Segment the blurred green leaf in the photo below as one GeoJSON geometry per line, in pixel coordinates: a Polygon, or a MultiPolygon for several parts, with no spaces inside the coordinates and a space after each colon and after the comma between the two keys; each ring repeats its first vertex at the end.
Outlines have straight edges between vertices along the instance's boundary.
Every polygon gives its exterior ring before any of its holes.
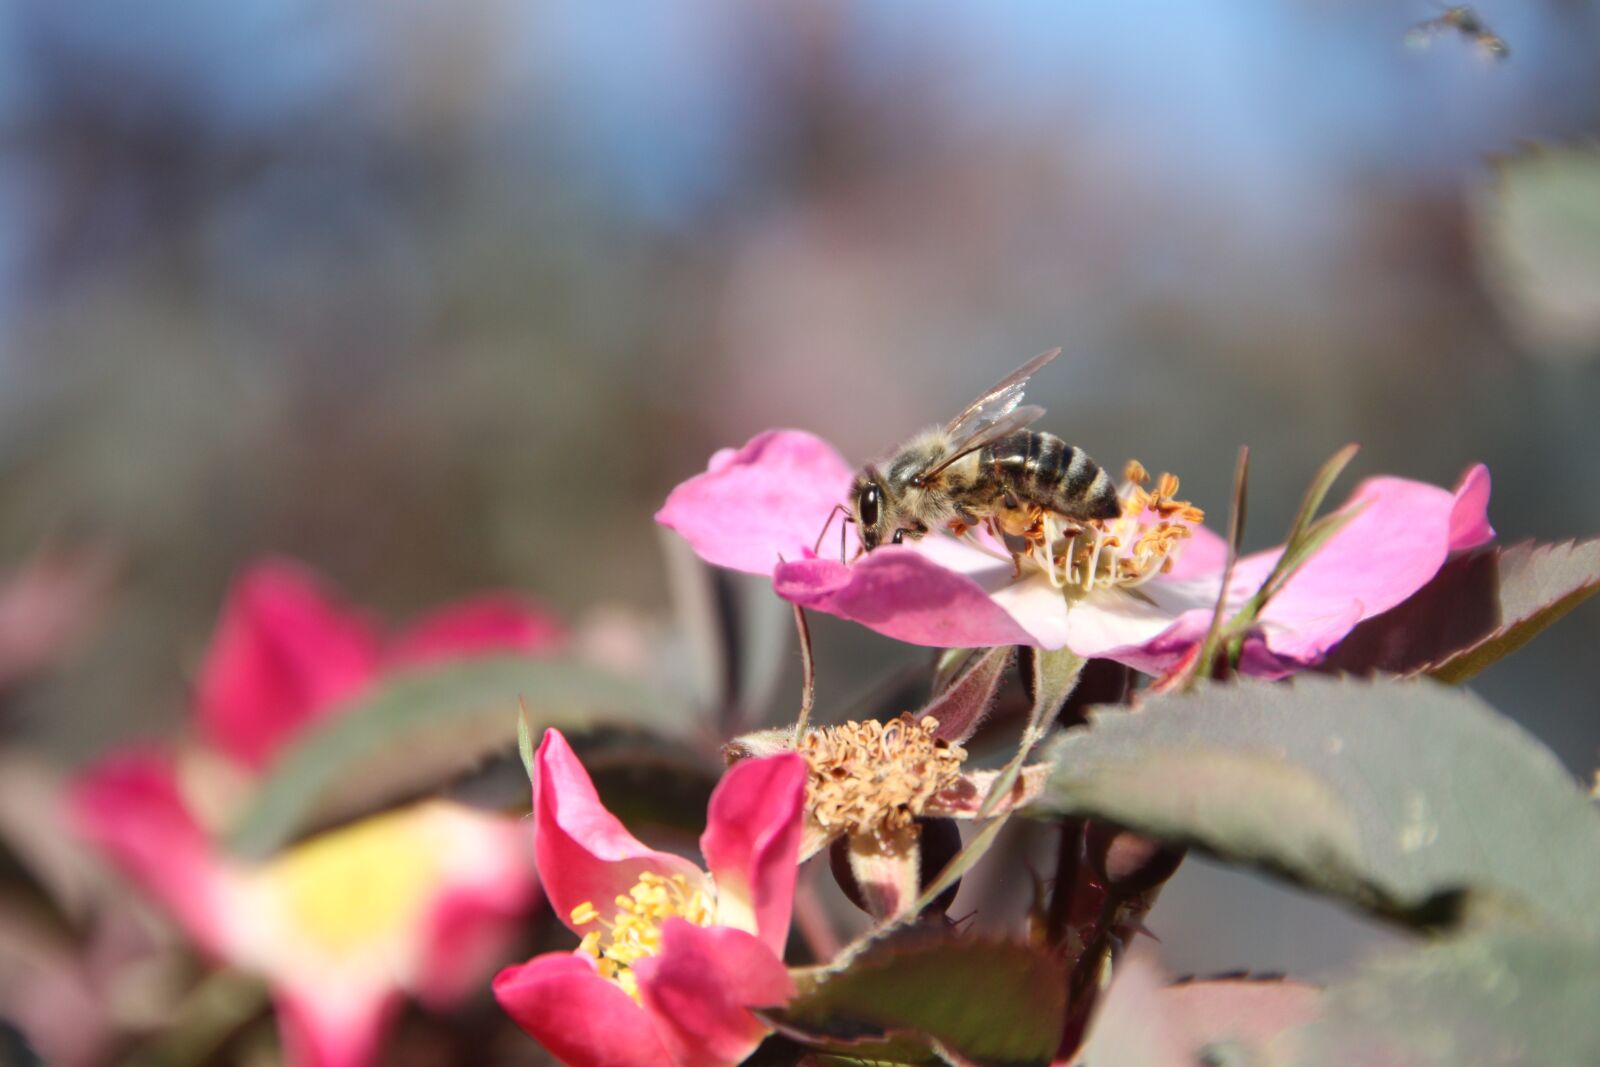
{"type": "Polygon", "coordinates": [[[1513,1067],[1600,1064],[1600,944],[1560,933],[1502,929],[1471,937],[1453,939],[1375,961],[1327,990],[1321,1017],[1273,1042],[1271,1062],[1298,1067],[1342,1067],[1353,1064],[1381,1064],[1399,1067],[1513,1067]]]}
{"type": "Polygon", "coordinates": [[[1600,589],[1600,538],[1583,542],[1539,545],[1526,543],[1506,548],[1490,548],[1450,561],[1429,584],[1392,610],[1362,623],[1334,649],[1324,664],[1325,669],[1353,673],[1425,673],[1452,684],[1462,682],[1514,651],[1600,589]]]}
{"type": "Polygon", "coordinates": [[[795,972],[799,995],[781,1012],[767,1013],[784,1033],[841,1055],[882,1062],[921,1063],[939,1054],[960,1063],[1008,1065],[1048,1064],[1060,1042],[1066,997],[1064,968],[1050,952],[1030,945],[968,937],[947,928],[915,925],[895,929],[860,946],[829,967],[795,972]]]}
{"type": "Polygon", "coordinates": [[[689,729],[688,710],[667,694],[575,662],[507,656],[475,659],[395,676],[304,734],[273,766],[229,835],[230,848],[243,856],[263,857],[310,829],[332,825],[435,790],[447,780],[494,752],[508,751],[516,739],[519,697],[525,706],[531,734],[552,726],[570,729],[630,726],[670,736],[689,729]]]}
{"type": "Polygon", "coordinates": [[[620,731],[604,731],[574,740],[574,745],[607,810],[635,832],[643,835],[654,829],[668,831],[694,842],[705,828],[708,802],[723,769],[722,762],[708,758],[703,752],[658,738],[620,731]]]}
{"type": "Polygon", "coordinates": [[[1419,925],[1444,925],[1493,915],[1535,917],[1566,927],[1600,931],[1600,816],[1555,758],[1521,729],[1469,694],[1423,681],[1301,678],[1292,685],[1248,682],[1153,698],[1138,712],[1098,712],[1086,729],[1070,731],[1049,749],[1052,777],[1030,815],[1099,817],[1160,839],[1195,846],[1230,861],[1258,866],[1384,915],[1419,925]]]}
{"type": "Polygon", "coordinates": [[[1591,356],[1600,351],[1600,148],[1587,146],[1541,148],[1500,163],[1497,187],[1479,201],[1476,219],[1484,272],[1511,326],[1534,351],[1556,356],[1591,356]]]}
{"type": "Polygon", "coordinates": [[[258,977],[224,969],[210,973],[197,984],[164,1027],[147,1041],[137,1046],[121,1061],[122,1067],[186,1067],[207,1062],[235,1032],[261,1014],[268,1002],[267,988],[258,977]]]}
{"type": "Polygon", "coordinates": [[[530,781],[534,774],[536,752],[532,742],[531,730],[525,705],[519,700],[516,728],[517,749],[520,761],[530,781]]]}

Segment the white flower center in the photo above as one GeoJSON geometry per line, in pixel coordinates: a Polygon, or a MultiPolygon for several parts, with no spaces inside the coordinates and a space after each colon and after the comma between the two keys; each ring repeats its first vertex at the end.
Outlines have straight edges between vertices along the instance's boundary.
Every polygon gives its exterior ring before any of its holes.
{"type": "Polygon", "coordinates": [[[1170,569],[1184,540],[1190,536],[1190,526],[1203,522],[1204,511],[1175,497],[1180,485],[1177,476],[1162,473],[1151,490],[1144,488],[1150,477],[1139,461],[1129,461],[1121,494],[1122,514],[1114,520],[1070,520],[1053,513],[1042,513],[1039,520],[1042,533],[1030,546],[1026,557],[1042,570],[1054,586],[1075,599],[1100,589],[1133,588],[1170,569]]]}

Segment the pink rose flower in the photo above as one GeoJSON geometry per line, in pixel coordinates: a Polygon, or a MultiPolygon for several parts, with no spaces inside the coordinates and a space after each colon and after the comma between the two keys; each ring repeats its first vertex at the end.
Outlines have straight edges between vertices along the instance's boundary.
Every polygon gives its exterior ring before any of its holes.
{"type": "Polygon", "coordinates": [[[543,885],[556,914],[583,939],[577,951],[548,953],[500,972],[493,991],[508,1014],[561,1061],[575,1067],[722,1067],[742,1062],[769,1031],[749,1009],[783,1005],[794,993],[781,959],[790,921],[805,795],[806,765],[795,753],[741,763],[729,770],[712,795],[701,845],[708,872],[677,856],[652,850],[637,840],[602,806],[590,779],[560,732],[548,730],[537,753],[533,775],[534,848],[543,885]]]}
{"type": "MultiPolygon", "coordinates": [[[[1032,566],[1015,578],[1011,559],[941,533],[901,545],[885,545],[851,563],[811,550],[833,507],[846,499],[853,471],[829,444],[803,431],[767,431],[737,450],[719,451],[704,472],[675,487],[656,517],[713,564],[772,577],[778,594],[797,604],[847,618],[900,641],[938,647],[980,647],[1018,643],[1114,660],[1153,674],[1171,667],[1203,637],[1219,594],[1226,552],[1223,540],[1196,523],[1155,513],[1165,503],[1134,484],[1123,488],[1124,515],[1099,543],[1111,559],[1096,558],[1076,584],[1032,566]],[[1159,523],[1188,526],[1188,535],[1154,542],[1143,536],[1159,523]]],[[[1429,581],[1452,553],[1477,546],[1494,537],[1486,515],[1490,484],[1485,466],[1470,468],[1454,491],[1393,476],[1362,481],[1343,507],[1359,509],[1268,604],[1244,647],[1241,668],[1248,673],[1276,678],[1316,662],[1359,622],[1396,606],[1429,581]]],[[[1239,559],[1227,600],[1236,609],[1260,586],[1282,550],[1271,550],[1239,559]]]]}
{"type": "Polygon", "coordinates": [[[561,638],[560,626],[541,611],[500,595],[466,601],[425,618],[393,638],[383,634],[367,616],[340,603],[298,565],[276,560],[253,565],[234,584],[199,673],[195,710],[200,744],[181,751],[144,746],[114,752],[81,774],[72,790],[72,811],[81,830],[171,915],[205,953],[224,963],[262,975],[272,987],[288,1062],[303,1067],[357,1067],[374,1062],[386,1023],[406,990],[437,1006],[471,991],[539,898],[537,882],[517,823],[444,802],[421,803],[316,836],[263,863],[245,863],[227,854],[215,836],[227,817],[228,801],[305,728],[338,710],[389,671],[434,660],[492,653],[544,651],[561,638]]]}

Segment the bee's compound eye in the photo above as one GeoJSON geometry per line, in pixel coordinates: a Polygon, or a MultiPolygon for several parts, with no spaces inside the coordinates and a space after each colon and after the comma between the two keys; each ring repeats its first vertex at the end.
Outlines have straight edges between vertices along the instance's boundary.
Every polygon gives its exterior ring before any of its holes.
{"type": "Polygon", "coordinates": [[[901,529],[895,531],[892,537],[892,543],[897,545],[902,543],[904,538],[905,530],[901,529]]]}
{"type": "Polygon", "coordinates": [[[861,492],[858,502],[861,523],[868,527],[875,526],[879,519],[879,491],[875,485],[870,485],[861,492]]]}

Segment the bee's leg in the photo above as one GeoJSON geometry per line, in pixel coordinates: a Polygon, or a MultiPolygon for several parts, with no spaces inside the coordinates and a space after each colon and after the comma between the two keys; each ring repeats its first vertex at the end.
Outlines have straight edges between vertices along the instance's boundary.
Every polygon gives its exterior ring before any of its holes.
{"type": "Polygon", "coordinates": [[[834,516],[842,512],[846,515],[846,521],[851,521],[849,517],[849,511],[841,504],[836,503],[829,513],[824,526],[820,531],[812,550],[815,556],[820,549],[820,545],[833,521],[834,516]]]}
{"type": "Polygon", "coordinates": [[[1013,579],[1020,578],[1022,573],[1021,561],[1029,554],[1029,546],[1026,538],[1021,535],[1011,534],[1003,534],[1001,539],[1013,561],[1014,568],[1013,579]]]}
{"type": "Polygon", "coordinates": [[[1030,514],[1030,522],[1023,532],[1022,536],[1030,553],[1046,545],[1047,537],[1045,529],[1044,516],[1042,509],[1034,509],[1030,514]]]}

